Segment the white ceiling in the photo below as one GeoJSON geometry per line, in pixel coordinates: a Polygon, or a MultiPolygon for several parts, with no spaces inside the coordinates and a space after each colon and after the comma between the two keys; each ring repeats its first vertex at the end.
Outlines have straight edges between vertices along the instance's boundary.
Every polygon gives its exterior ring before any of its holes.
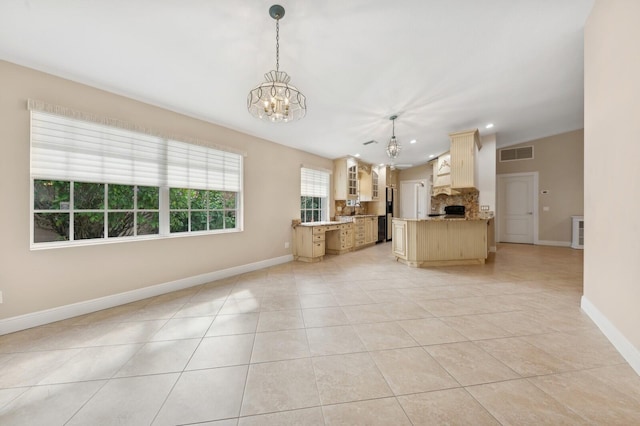
{"type": "Polygon", "coordinates": [[[0,4],[0,58],[127,96],[292,147],[330,158],[359,153],[362,159],[373,163],[389,163],[384,151],[391,134],[390,115],[397,114],[396,135],[404,148],[396,163],[417,165],[448,149],[448,133],[477,127],[483,135],[496,132],[499,147],[583,127],[583,27],[594,0],[282,0],[286,13],[280,24],[280,67],[307,97],[308,113],[300,122],[274,124],[257,120],[246,111],[247,92],[263,80],[263,74],[275,67],[275,22],[267,13],[274,0],[2,0],[0,4]],[[487,122],[496,124],[492,130],[484,129],[487,122]],[[361,145],[372,138],[379,144],[361,145]]]}

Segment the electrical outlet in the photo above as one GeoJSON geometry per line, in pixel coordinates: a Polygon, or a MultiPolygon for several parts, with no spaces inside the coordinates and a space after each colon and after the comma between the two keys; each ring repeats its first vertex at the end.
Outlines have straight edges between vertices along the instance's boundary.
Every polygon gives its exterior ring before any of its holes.
{"type": "Polygon", "coordinates": [[[491,206],[488,205],[481,205],[480,208],[481,211],[489,211],[489,207],[491,206]]]}
{"type": "Polygon", "coordinates": [[[285,242],[284,244],[284,248],[287,249],[289,248],[290,244],[289,242],[285,242]]]}

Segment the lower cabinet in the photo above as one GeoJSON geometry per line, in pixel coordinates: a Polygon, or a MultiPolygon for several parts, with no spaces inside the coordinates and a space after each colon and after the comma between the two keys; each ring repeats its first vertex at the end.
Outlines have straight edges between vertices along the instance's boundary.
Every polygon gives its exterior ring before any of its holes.
{"type": "Polygon", "coordinates": [[[353,223],[344,223],[339,225],[339,230],[326,232],[325,236],[326,254],[341,254],[353,250],[354,244],[354,227],[353,223]]]}
{"type": "Polygon", "coordinates": [[[354,218],[354,233],[355,231],[354,244],[356,249],[368,246],[373,244],[377,241],[378,219],[378,216],[367,217],[360,217],[354,218]]]}
{"type": "Polygon", "coordinates": [[[407,252],[407,221],[395,220],[394,218],[393,223],[393,233],[392,246],[393,254],[397,257],[406,260],[407,252]]]}
{"type": "Polygon", "coordinates": [[[293,231],[293,251],[294,259],[306,262],[320,262],[326,254],[343,254],[350,251],[375,244],[377,237],[378,220],[377,216],[369,217],[356,217],[352,222],[318,225],[306,224],[296,226],[293,231]]]}
{"type": "Polygon", "coordinates": [[[321,261],[325,254],[325,234],[327,226],[297,226],[294,230],[294,240],[293,251],[294,259],[309,262],[316,262],[321,261]]]}

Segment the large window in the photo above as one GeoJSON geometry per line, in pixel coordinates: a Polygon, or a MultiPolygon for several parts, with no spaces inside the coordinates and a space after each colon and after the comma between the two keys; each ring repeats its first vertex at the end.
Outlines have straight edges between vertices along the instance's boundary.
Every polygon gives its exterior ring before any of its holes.
{"type": "Polygon", "coordinates": [[[311,222],[326,221],[328,217],[329,191],[329,173],[327,172],[303,167],[301,170],[301,218],[302,222],[311,222]]]}
{"type": "Polygon", "coordinates": [[[88,241],[105,240],[126,240],[167,236],[173,234],[240,231],[241,223],[242,155],[120,128],[32,109],[31,144],[32,210],[32,243],[39,247],[75,244],[88,241]]]}

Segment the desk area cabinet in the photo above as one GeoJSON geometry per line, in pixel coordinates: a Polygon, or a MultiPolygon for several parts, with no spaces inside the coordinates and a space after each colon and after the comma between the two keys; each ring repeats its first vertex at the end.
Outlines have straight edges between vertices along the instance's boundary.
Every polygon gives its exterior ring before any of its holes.
{"type": "Polygon", "coordinates": [[[312,263],[322,261],[326,254],[343,254],[353,249],[353,223],[332,222],[303,223],[294,228],[293,250],[294,260],[312,263]]]}

